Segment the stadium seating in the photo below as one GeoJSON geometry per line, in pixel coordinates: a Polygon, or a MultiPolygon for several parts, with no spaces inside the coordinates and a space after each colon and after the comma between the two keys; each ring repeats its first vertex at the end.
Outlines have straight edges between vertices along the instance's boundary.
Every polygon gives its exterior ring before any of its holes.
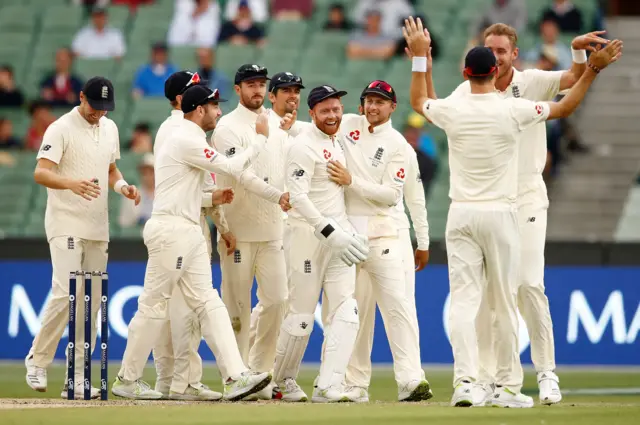
{"type": "MultiPolygon", "coordinates": [[[[219,45],[216,52],[217,67],[231,78],[240,63],[256,62],[266,65],[271,73],[288,70],[301,74],[308,90],[315,85],[329,83],[350,91],[344,101],[347,112],[355,112],[360,92],[367,82],[375,78],[383,78],[395,85],[399,98],[399,105],[392,122],[400,129],[411,111],[407,101],[410,63],[403,57],[384,62],[374,61],[349,61],[344,54],[350,34],[322,32],[328,9],[337,0],[315,0],[315,12],[308,22],[270,22],[267,26],[267,42],[265,47],[219,45]]],[[[0,0],[0,58],[14,67],[17,82],[31,100],[38,96],[40,83],[45,73],[51,69],[56,49],[70,44],[76,32],[85,24],[87,17],[84,9],[68,5],[65,0],[0,0]]],[[[109,24],[122,30],[126,38],[127,52],[121,62],[79,59],[75,61],[75,71],[84,78],[95,75],[111,77],[116,89],[117,109],[109,115],[119,124],[122,146],[127,142],[132,128],[139,121],[149,122],[153,131],[167,115],[168,105],[163,98],[134,100],[130,95],[132,81],[136,70],[148,60],[151,43],[164,39],[173,14],[174,0],[156,0],[155,4],[141,7],[132,15],[127,7],[115,6],[109,8],[109,24]]],[[[446,97],[460,82],[459,62],[468,38],[468,25],[491,0],[418,0],[415,5],[419,15],[427,16],[429,27],[442,43],[441,56],[433,67],[439,97],[446,97]]],[[[0,208],[0,227],[6,235],[41,236],[44,231],[42,220],[46,192],[33,183],[32,174],[34,153],[18,154],[21,166],[0,168],[0,193],[17,200],[15,209],[0,208]]],[[[448,204],[448,174],[446,156],[440,159],[441,171],[428,199],[429,215],[433,239],[442,239],[448,204]]],[[[173,48],[170,52],[170,59],[181,68],[193,69],[196,65],[195,48],[173,48]]],[[[11,117],[17,135],[22,136],[28,127],[29,118],[25,110],[15,112],[0,110],[0,116],[11,117]]],[[[110,202],[112,213],[111,234],[139,238],[139,229],[121,231],[117,225],[118,197],[110,202]]],[[[135,156],[123,150],[119,166],[130,181],[137,175],[135,156]]],[[[590,23],[596,11],[595,0],[573,0],[583,11],[586,23],[590,23]]],[[[534,0],[526,2],[530,17],[536,17],[551,0],[534,0]]],[[[436,139],[441,155],[446,155],[446,141],[442,131],[429,129],[436,139]]],[[[521,35],[522,47],[531,47],[536,41],[533,25],[531,31],[521,35]]],[[[358,0],[338,0],[350,12],[358,0]]],[[[234,108],[234,102],[230,102],[224,109],[234,108]]]]}

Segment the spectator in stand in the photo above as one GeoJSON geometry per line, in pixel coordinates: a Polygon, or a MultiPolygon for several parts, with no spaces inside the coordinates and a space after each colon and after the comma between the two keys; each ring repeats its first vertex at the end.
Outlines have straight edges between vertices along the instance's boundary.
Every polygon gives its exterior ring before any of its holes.
{"type": "Polygon", "coordinates": [[[412,112],[408,119],[403,131],[403,135],[407,141],[413,148],[416,152],[421,179],[425,190],[425,195],[428,196],[432,184],[436,177],[438,168],[438,157],[435,143],[432,137],[427,133],[423,131],[427,121],[419,114],[412,112]]]}
{"type": "Polygon", "coordinates": [[[402,38],[402,32],[403,20],[410,16],[415,16],[415,12],[413,7],[408,0],[359,0],[355,8],[353,17],[355,22],[361,26],[366,25],[370,10],[378,10],[381,17],[380,30],[383,35],[389,37],[393,40],[396,41],[402,38]]]}
{"type": "Polygon", "coordinates": [[[78,6],[84,6],[87,12],[89,13],[96,7],[106,7],[110,4],[110,0],[71,0],[71,3],[78,6]]]}
{"type": "Polygon", "coordinates": [[[242,45],[254,43],[261,47],[265,42],[265,35],[263,29],[253,21],[249,0],[240,0],[237,10],[237,14],[233,20],[225,23],[222,27],[219,38],[219,43],[226,42],[236,45],[242,45]]]}
{"type": "Polygon", "coordinates": [[[224,99],[230,99],[233,94],[231,80],[223,73],[219,70],[215,68],[215,53],[212,49],[206,48],[199,48],[196,53],[199,66],[198,73],[203,81],[207,81],[208,85],[211,89],[219,89],[220,97],[224,99]]]}
{"type": "Polygon", "coordinates": [[[167,63],[168,57],[167,45],[163,42],[159,42],[152,45],[151,54],[151,63],[141,66],[138,70],[134,79],[133,86],[133,96],[137,99],[141,97],[153,97],[164,96],[164,85],[169,76],[178,70],[173,64],[167,63]]]}
{"type": "Polygon", "coordinates": [[[154,162],[154,157],[152,153],[148,153],[143,156],[138,168],[140,179],[140,184],[138,187],[141,197],[141,202],[137,205],[133,202],[126,202],[126,198],[122,197],[119,217],[118,222],[122,228],[128,228],[136,226],[143,226],[151,216],[153,208],[154,193],[155,187],[154,162]]]}
{"type": "MultiPolygon", "coordinates": [[[[473,20],[468,32],[473,35],[477,34],[480,28],[485,22],[494,23],[504,23],[513,27],[519,32],[526,30],[527,20],[527,12],[526,5],[524,0],[495,0],[493,5],[483,14],[476,20],[473,20]]],[[[533,0],[537,2],[542,0],[533,0]]]]}
{"type": "Polygon", "coordinates": [[[385,60],[394,55],[396,48],[396,44],[395,40],[392,36],[381,33],[381,15],[379,11],[374,10],[368,12],[366,16],[366,24],[364,30],[356,30],[352,35],[347,47],[347,55],[349,59],[374,59],[385,60]]]}
{"type": "Polygon", "coordinates": [[[581,33],[583,28],[582,15],[579,9],[569,0],[554,0],[553,4],[548,8],[543,11],[542,20],[553,19],[557,22],[561,32],[566,33],[581,33]]]}
{"type": "Polygon", "coordinates": [[[228,0],[226,3],[224,17],[226,21],[231,21],[235,18],[242,3],[248,3],[248,6],[251,11],[251,17],[253,22],[263,24],[267,22],[269,18],[268,0],[228,0]]]}
{"type": "Polygon", "coordinates": [[[221,23],[220,18],[220,7],[217,1],[203,0],[177,0],[174,11],[174,15],[168,33],[168,44],[171,46],[213,47],[217,41],[221,23]]]}
{"type": "Polygon", "coordinates": [[[271,15],[277,20],[297,20],[308,19],[311,17],[313,10],[313,0],[274,0],[272,3],[271,15]]]}
{"type": "Polygon", "coordinates": [[[108,18],[106,9],[97,7],[92,10],[91,17],[91,23],[80,30],[74,38],[72,45],[73,52],[79,57],[93,59],[107,59],[114,58],[119,59],[124,56],[126,49],[123,35],[119,28],[113,28],[108,26],[108,18]]]}
{"type": "Polygon", "coordinates": [[[127,147],[131,152],[136,153],[148,153],[153,151],[153,142],[149,124],[141,122],[142,123],[137,123],[132,134],[132,138],[129,142],[127,147]]]}
{"type": "Polygon", "coordinates": [[[345,14],[344,7],[341,3],[335,3],[330,6],[328,13],[328,18],[327,22],[324,27],[325,30],[350,31],[353,29],[353,25],[351,23],[347,18],[345,14]]]}
{"type": "Polygon", "coordinates": [[[8,119],[4,118],[0,118],[0,150],[13,149],[19,149],[23,146],[18,139],[13,136],[13,127],[12,122],[8,119]]]}
{"type": "Polygon", "coordinates": [[[114,5],[128,5],[131,11],[135,11],[138,6],[151,4],[155,1],[153,0],[111,0],[111,4],[114,5]]]}
{"type": "Polygon", "coordinates": [[[559,32],[559,28],[555,19],[547,18],[540,23],[540,31],[541,43],[524,55],[525,62],[534,63],[539,60],[545,48],[547,48],[547,52],[552,51],[555,53],[556,59],[556,67],[551,70],[565,70],[571,68],[572,64],[572,55],[569,47],[558,40],[559,32]]]}
{"type": "Polygon", "coordinates": [[[29,107],[29,114],[31,117],[31,123],[26,135],[24,145],[27,150],[36,151],[40,149],[45,131],[55,120],[56,118],[51,111],[51,108],[48,103],[40,100],[38,100],[31,103],[29,107]]]}
{"type": "Polygon", "coordinates": [[[10,65],[4,65],[0,67],[0,108],[7,107],[11,107],[20,108],[24,103],[24,95],[16,86],[13,69],[10,65]]]}
{"type": "Polygon", "coordinates": [[[72,73],[72,69],[73,55],[69,48],[61,48],[56,51],[55,58],[55,69],[44,78],[40,85],[41,89],[40,93],[42,100],[46,102],[53,107],[72,107],[79,104],[79,94],[83,87],[83,83],[80,78],[72,73]]]}

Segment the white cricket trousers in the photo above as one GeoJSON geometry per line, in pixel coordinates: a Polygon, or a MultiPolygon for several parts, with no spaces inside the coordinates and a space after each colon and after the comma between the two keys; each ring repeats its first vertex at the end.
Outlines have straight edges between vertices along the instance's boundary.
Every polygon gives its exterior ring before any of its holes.
{"type": "Polygon", "coordinates": [[[369,240],[370,253],[368,259],[359,266],[356,287],[356,300],[359,306],[361,326],[356,343],[356,348],[347,369],[346,379],[347,385],[368,388],[371,376],[371,358],[376,301],[380,310],[393,358],[395,379],[399,388],[413,381],[425,379],[421,364],[419,339],[414,292],[415,280],[411,242],[399,238],[385,237],[369,240]],[[406,277],[408,272],[407,261],[411,266],[411,281],[408,285],[406,277]]]}
{"type": "Polygon", "coordinates": [[[253,370],[264,372],[272,370],[275,358],[276,344],[280,327],[285,311],[285,305],[288,295],[287,277],[283,241],[279,240],[262,242],[237,242],[236,249],[232,255],[227,256],[224,240],[220,239],[218,245],[222,278],[221,295],[230,315],[238,346],[244,362],[253,370]],[[255,276],[258,286],[257,295],[258,303],[255,309],[255,336],[250,342],[251,314],[251,292],[255,276]]]}
{"type": "MultiPolygon", "coordinates": [[[[356,341],[355,348],[349,363],[350,377],[353,381],[352,385],[368,388],[371,378],[371,354],[373,345],[376,305],[376,301],[373,296],[372,282],[368,272],[364,269],[359,271],[356,282],[356,289],[355,296],[359,307],[360,327],[356,341]]],[[[405,293],[411,309],[412,326],[419,338],[419,331],[415,300],[415,267],[414,254],[409,229],[399,229],[399,236],[403,268],[405,275],[405,293]]],[[[323,321],[326,310],[323,303],[323,321]]],[[[421,380],[425,378],[422,368],[421,380]]]]}
{"type": "MultiPolygon", "coordinates": [[[[548,300],[545,294],[544,277],[544,254],[546,234],[548,200],[544,181],[539,177],[527,184],[521,184],[523,195],[518,197],[518,223],[521,241],[519,278],[518,283],[518,308],[526,323],[531,344],[531,358],[537,372],[552,371],[556,368],[553,329],[548,300]]],[[[484,383],[494,383],[495,363],[492,329],[492,309],[487,300],[483,300],[483,305],[477,319],[477,326],[479,330],[480,380],[484,383]]]]}
{"type": "Polygon", "coordinates": [[[238,375],[247,370],[242,360],[236,344],[227,310],[212,284],[211,268],[205,239],[199,226],[183,218],[166,216],[153,216],[145,225],[143,236],[149,254],[143,291],[138,300],[138,310],[129,325],[128,341],[119,375],[129,382],[140,379],[152,348],[158,343],[159,335],[169,318],[169,302],[176,286],[180,289],[189,308],[196,313],[204,339],[216,358],[217,363],[224,379],[238,375]]]}
{"type": "MultiPolygon", "coordinates": [[[[328,312],[325,329],[325,339],[333,335],[327,345],[323,347],[323,358],[327,350],[341,350],[339,341],[344,343],[342,350],[347,352],[340,354],[334,364],[334,357],[330,356],[331,368],[335,365],[337,370],[343,369],[340,379],[344,379],[344,369],[351,354],[358,326],[357,318],[358,314],[354,297],[356,268],[345,265],[334,251],[315,237],[313,228],[305,222],[289,218],[287,226],[288,232],[287,238],[291,248],[288,254],[288,261],[290,281],[290,293],[287,313],[278,337],[274,378],[277,383],[286,378],[296,378],[305,349],[315,321],[314,314],[321,291],[326,295],[328,312]],[[346,313],[338,319],[342,322],[334,327],[340,331],[335,336],[329,331],[337,314],[340,315],[345,306],[355,306],[355,314],[348,318],[346,313]],[[352,338],[341,333],[344,323],[350,323],[353,330],[352,338]]],[[[350,223],[339,223],[345,229],[350,223]]]]}
{"type": "MultiPolygon", "coordinates": [[[[164,324],[158,341],[153,350],[153,354],[157,375],[155,390],[165,393],[170,392],[184,393],[189,385],[196,386],[202,381],[202,360],[198,352],[202,336],[198,318],[194,311],[189,308],[177,284],[173,291],[172,298],[169,304],[169,314],[170,320],[164,324]]],[[[212,249],[210,228],[203,208],[200,219],[200,226],[207,245],[207,254],[211,259],[212,249]]]]}
{"type": "MultiPolygon", "coordinates": [[[[33,356],[34,364],[39,367],[47,368],[52,362],[60,340],[68,323],[69,315],[69,273],[82,270],[90,272],[97,271],[106,271],[108,242],[87,240],[71,236],[60,236],[52,238],[49,242],[52,264],[52,291],[45,308],[41,327],[34,340],[30,352],[33,356]]],[[[75,370],[76,382],[81,382],[83,378],[84,334],[84,310],[82,302],[78,302],[76,310],[76,331],[75,355],[76,361],[75,370]]],[[[96,333],[97,329],[95,325],[100,306],[101,290],[101,278],[92,278],[92,320],[91,351],[95,348],[96,333]]],[[[76,282],[76,300],[84,299],[84,276],[78,276],[76,282]]]]}
{"type": "Polygon", "coordinates": [[[446,228],[446,245],[448,260],[450,288],[449,328],[454,360],[454,387],[464,380],[478,381],[479,358],[477,341],[476,320],[485,291],[494,307],[497,318],[496,325],[495,357],[497,366],[495,383],[516,392],[520,391],[523,378],[518,349],[517,290],[517,279],[520,245],[515,205],[487,202],[463,203],[453,202],[450,207],[446,228]]]}

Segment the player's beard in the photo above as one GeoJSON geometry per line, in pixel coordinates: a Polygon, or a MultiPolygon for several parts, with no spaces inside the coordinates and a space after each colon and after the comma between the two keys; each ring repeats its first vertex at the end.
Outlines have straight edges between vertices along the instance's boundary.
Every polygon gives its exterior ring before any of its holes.
{"type": "Polygon", "coordinates": [[[258,95],[259,94],[254,94],[251,96],[247,96],[243,95],[242,100],[243,105],[247,108],[251,110],[256,111],[262,107],[264,102],[264,96],[258,95]]]}
{"type": "Polygon", "coordinates": [[[319,130],[326,134],[330,136],[337,134],[339,130],[341,122],[341,115],[340,117],[330,118],[325,119],[320,123],[317,122],[316,124],[319,130]],[[334,122],[333,125],[328,124],[328,122],[334,122]]]}

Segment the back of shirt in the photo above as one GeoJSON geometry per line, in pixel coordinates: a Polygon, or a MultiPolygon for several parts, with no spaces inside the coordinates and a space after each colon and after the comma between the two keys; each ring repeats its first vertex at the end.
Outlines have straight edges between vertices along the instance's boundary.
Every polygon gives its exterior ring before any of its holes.
{"type": "Polygon", "coordinates": [[[496,92],[485,94],[471,94],[465,97],[426,101],[423,107],[424,116],[447,133],[449,148],[450,182],[450,197],[453,202],[515,202],[517,195],[518,173],[518,153],[516,144],[521,140],[521,132],[532,126],[545,120],[549,114],[549,105],[542,103],[536,103],[522,99],[513,99],[503,100],[496,92]]]}

